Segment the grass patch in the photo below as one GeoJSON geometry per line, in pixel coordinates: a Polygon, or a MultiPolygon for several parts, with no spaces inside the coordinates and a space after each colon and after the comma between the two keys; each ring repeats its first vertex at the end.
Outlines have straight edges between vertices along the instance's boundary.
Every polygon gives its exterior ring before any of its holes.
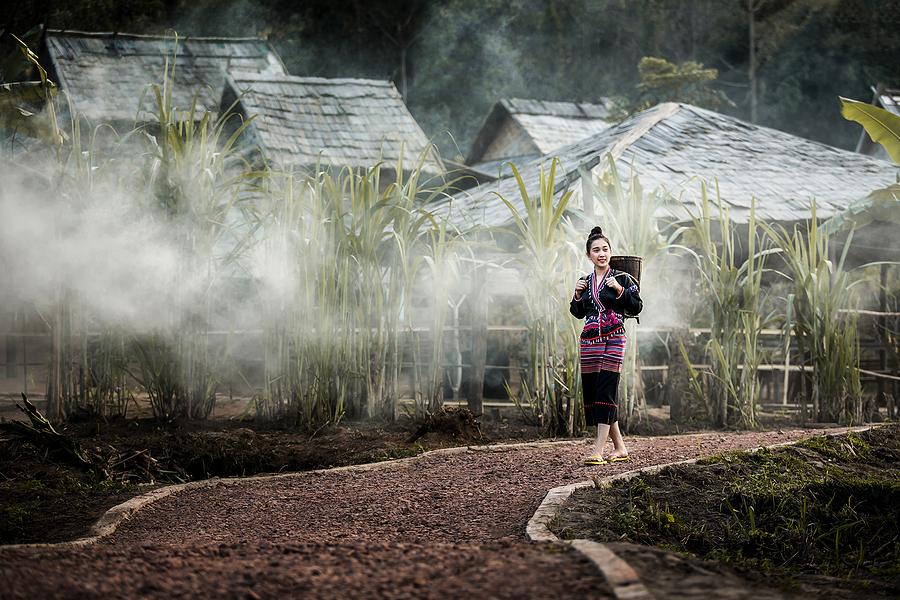
{"type": "Polygon", "coordinates": [[[622,541],[659,547],[767,573],[786,576],[823,575],[900,589],[900,426],[896,425],[858,434],[812,438],[793,446],[770,451],[725,453],[707,459],[696,465],[680,465],[651,476],[642,476],[603,489],[589,488],[576,491],[550,528],[561,538],[588,538],[603,541],[622,541]]]}

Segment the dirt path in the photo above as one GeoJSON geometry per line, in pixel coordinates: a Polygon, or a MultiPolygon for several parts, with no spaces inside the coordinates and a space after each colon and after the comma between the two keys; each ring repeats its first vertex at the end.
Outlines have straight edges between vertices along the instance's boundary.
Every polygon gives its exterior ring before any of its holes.
{"type": "Polygon", "coordinates": [[[609,588],[588,561],[566,548],[528,543],[524,535],[525,525],[549,488],[585,479],[599,471],[607,474],[735,449],[786,442],[821,432],[793,430],[783,432],[721,433],[629,440],[632,462],[587,468],[580,464],[588,444],[429,456],[386,470],[313,473],[180,492],[146,507],[99,544],[80,548],[0,549],[0,597],[162,597],[196,595],[243,598],[276,596],[420,598],[469,596],[499,598],[550,597],[609,598],[609,588]]]}

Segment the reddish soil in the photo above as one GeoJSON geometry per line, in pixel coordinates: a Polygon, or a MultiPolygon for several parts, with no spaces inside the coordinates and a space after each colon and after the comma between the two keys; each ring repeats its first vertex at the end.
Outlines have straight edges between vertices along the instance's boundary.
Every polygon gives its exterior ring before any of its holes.
{"type": "Polygon", "coordinates": [[[631,462],[584,468],[580,462],[589,449],[587,443],[505,451],[426,456],[382,471],[310,473],[181,492],[147,506],[97,546],[30,549],[0,548],[0,598],[65,597],[165,597],[178,596],[263,597],[286,593],[311,597],[451,597],[468,596],[506,598],[539,597],[609,597],[608,587],[593,566],[569,550],[529,543],[524,536],[525,525],[549,488],[585,479],[598,472],[610,474],[649,465],[793,440],[813,434],[809,431],[717,433],[661,438],[630,438],[631,462]]]}

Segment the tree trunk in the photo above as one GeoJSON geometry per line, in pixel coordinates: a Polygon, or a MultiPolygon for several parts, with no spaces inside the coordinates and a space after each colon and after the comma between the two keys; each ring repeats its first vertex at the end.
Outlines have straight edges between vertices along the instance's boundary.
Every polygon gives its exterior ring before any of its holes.
{"type": "Polygon", "coordinates": [[[401,45],[400,50],[400,92],[404,103],[407,103],[407,52],[408,48],[404,45],[401,45]]]}
{"type": "Polygon", "coordinates": [[[755,17],[756,11],[759,7],[756,0],[748,0],[749,30],[749,72],[748,72],[750,91],[750,119],[751,123],[756,123],[758,116],[758,87],[756,49],[755,44],[756,37],[755,28],[755,17]]]}

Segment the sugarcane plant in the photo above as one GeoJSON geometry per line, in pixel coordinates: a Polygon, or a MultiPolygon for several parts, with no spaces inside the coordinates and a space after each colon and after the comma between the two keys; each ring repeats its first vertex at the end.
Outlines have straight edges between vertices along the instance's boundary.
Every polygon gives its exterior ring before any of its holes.
{"type": "Polygon", "coordinates": [[[405,330],[414,348],[420,341],[413,328],[413,298],[428,300],[433,305],[429,322],[431,349],[425,352],[413,352],[413,396],[416,413],[428,412],[441,402],[443,331],[447,316],[446,301],[436,298],[452,288],[456,234],[443,222],[436,221],[424,207],[440,188],[421,185],[422,157],[408,172],[401,157],[389,170],[380,163],[366,169],[319,167],[305,174],[267,172],[254,215],[257,241],[251,255],[250,268],[263,312],[265,339],[265,387],[256,404],[262,417],[292,417],[304,428],[315,429],[338,422],[344,415],[394,418],[399,412],[401,368],[407,348],[402,339],[405,330]],[[419,356],[427,358],[421,366],[419,356]]]}
{"type": "Polygon", "coordinates": [[[523,286],[530,322],[528,334],[529,366],[520,395],[549,433],[572,435],[575,416],[578,412],[577,335],[571,319],[567,315],[566,304],[571,294],[569,278],[574,270],[572,247],[566,242],[574,234],[566,229],[564,217],[572,192],[566,191],[556,200],[555,188],[558,159],[554,159],[547,170],[541,168],[538,193],[531,195],[516,166],[510,165],[518,186],[519,200],[525,210],[520,210],[512,200],[498,195],[509,211],[513,224],[512,233],[519,247],[515,260],[527,285],[523,286]]]}
{"type": "MultiPolygon", "coordinates": [[[[416,412],[419,416],[424,412],[433,413],[442,407],[444,401],[445,361],[445,332],[451,307],[456,303],[452,293],[459,290],[458,284],[460,280],[458,246],[459,239],[446,220],[442,220],[427,230],[425,243],[426,253],[423,257],[428,280],[431,343],[427,373],[425,379],[419,378],[422,393],[417,395],[422,401],[416,403],[416,412]]],[[[422,351],[417,351],[415,355],[420,356],[422,351]]]]}
{"type": "Polygon", "coordinates": [[[231,128],[228,120],[236,117],[229,108],[217,117],[209,110],[198,108],[198,95],[194,95],[188,107],[177,107],[174,102],[175,68],[177,53],[166,59],[163,83],[150,86],[153,101],[152,122],[144,139],[147,145],[143,179],[148,212],[167,225],[168,241],[177,251],[180,259],[177,272],[173,273],[166,307],[168,322],[164,329],[136,340],[142,383],[148,390],[154,388],[172,389],[174,395],[162,404],[156,403],[157,417],[169,419],[178,417],[206,418],[213,409],[217,384],[215,361],[223,359],[214,355],[209,336],[213,306],[213,290],[236,258],[227,239],[234,226],[233,219],[247,172],[237,159],[234,145],[250,121],[231,128]],[[153,382],[157,377],[175,377],[173,382],[153,382]]]}
{"type": "MultiPolygon", "coordinates": [[[[4,129],[10,126],[33,135],[50,150],[52,173],[49,178],[49,185],[54,194],[65,190],[64,183],[69,168],[68,161],[70,154],[65,133],[59,122],[60,109],[56,85],[52,82],[37,56],[24,41],[13,35],[19,50],[27,62],[34,66],[41,82],[29,86],[28,95],[45,107],[42,115],[26,115],[13,103],[8,104],[6,100],[12,100],[12,87],[3,88],[3,101],[4,115],[10,114],[15,122],[8,122],[10,118],[3,116],[4,129]]],[[[70,292],[61,284],[55,285],[48,302],[49,312],[46,321],[49,327],[51,342],[50,360],[48,366],[47,399],[48,403],[47,416],[53,423],[62,420],[65,415],[65,404],[73,389],[73,380],[71,367],[72,349],[70,292]]],[[[50,223],[50,235],[54,240],[61,235],[59,222],[50,223]]]]}
{"type": "Polygon", "coordinates": [[[290,173],[267,173],[259,220],[260,243],[251,255],[252,273],[262,313],[264,336],[264,384],[261,397],[257,399],[258,415],[269,418],[292,418],[301,428],[312,429],[337,421],[343,416],[349,392],[359,376],[353,372],[352,321],[352,297],[347,294],[352,275],[350,261],[337,247],[338,231],[342,230],[340,202],[335,203],[335,183],[328,173],[321,172],[314,175],[298,177],[290,173]]]}
{"type": "MultiPolygon", "coordinates": [[[[48,196],[54,199],[53,211],[49,211],[51,244],[63,241],[71,228],[77,228],[100,196],[116,183],[110,176],[110,155],[102,158],[92,142],[85,144],[81,136],[82,121],[60,94],[36,56],[22,40],[13,36],[25,61],[36,69],[40,80],[29,84],[7,85],[0,92],[0,129],[13,128],[16,135],[28,137],[34,142],[26,147],[24,166],[38,172],[32,165],[39,164],[48,166],[49,177],[39,179],[47,186],[48,196]],[[20,102],[43,105],[43,110],[35,114],[21,107],[20,102]]],[[[90,318],[84,307],[86,303],[71,283],[57,278],[53,291],[46,297],[39,300],[39,312],[47,308],[45,320],[50,330],[51,346],[47,393],[49,418],[57,422],[74,410],[88,408],[99,415],[112,408],[111,399],[123,400],[120,361],[93,360],[95,353],[88,350],[88,326],[90,318]]]]}
{"type": "Polygon", "coordinates": [[[444,332],[449,316],[448,306],[454,302],[456,291],[460,296],[458,264],[463,245],[460,233],[445,219],[437,219],[429,209],[437,198],[445,197],[455,181],[425,181],[425,164],[429,155],[427,151],[420,154],[409,171],[404,168],[403,148],[393,170],[395,180],[385,189],[384,201],[390,205],[392,217],[389,228],[389,239],[382,262],[386,269],[385,275],[386,289],[391,290],[387,305],[386,326],[392,332],[387,364],[394,371],[389,380],[392,385],[382,403],[382,415],[394,419],[400,412],[400,387],[402,365],[411,364],[412,417],[419,420],[425,418],[443,405],[444,355],[444,332]],[[426,310],[429,317],[425,322],[429,329],[430,349],[426,349],[416,324],[418,314],[426,310]]]}
{"type": "Polygon", "coordinates": [[[859,423],[862,418],[861,386],[859,376],[859,346],[857,316],[851,310],[858,304],[855,289],[863,280],[854,278],[845,266],[853,235],[851,231],[837,260],[831,254],[834,233],[818,224],[815,201],[811,205],[811,217],[803,229],[796,225],[791,233],[782,226],[765,226],[767,233],[782,250],[787,269],[784,274],[792,283],[792,292],[788,298],[792,315],[792,328],[798,347],[807,396],[801,404],[804,419],[806,403],[812,403],[812,418],[822,422],[859,423]]]}
{"type": "Polygon", "coordinates": [[[696,273],[702,283],[700,300],[709,310],[710,337],[703,350],[710,368],[702,372],[692,365],[685,347],[680,343],[680,350],[688,368],[690,388],[698,401],[704,406],[710,421],[721,427],[730,426],[751,427],[756,425],[760,386],[757,371],[767,355],[758,342],[761,331],[775,319],[774,311],[762,315],[762,280],[768,257],[780,250],[768,247],[756,217],[755,200],[751,201],[745,246],[741,247],[739,227],[733,221],[716,188],[714,206],[710,198],[706,182],[701,182],[698,212],[691,214],[691,226],[684,236],[690,247],[689,251],[696,261],[696,273]]]}

